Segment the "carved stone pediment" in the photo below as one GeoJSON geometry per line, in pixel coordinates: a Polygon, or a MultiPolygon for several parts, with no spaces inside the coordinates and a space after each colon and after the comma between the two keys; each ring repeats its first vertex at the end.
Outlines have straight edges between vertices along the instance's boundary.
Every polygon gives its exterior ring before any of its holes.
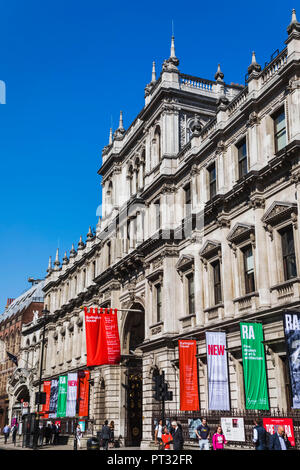
{"type": "Polygon", "coordinates": [[[255,229],[254,225],[250,224],[241,223],[237,222],[227,236],[228,241],[237,245],[245,240],[253,238],[253,236],[255,229]]]}
{"type": "Polygon", "coordinates": [[[283,221],[291,218],[295,220],[295,218],[298,212],[297,208],[297,204],[293,202],[282,202],[274,201],[264,215],[261,220],[266,226],[270,225],[271,226],[275,226],[283,221]]]}
{"type": "Polygon", "coordinates": [[[204,245],[199,252],[200,257],[202,258],[209,259],[217,255],[218,255],[218,253],[221,249],[221,244],[219,241],[213,240],[207,240],[204,244],[204,245]]]}
{"type": "Polygon", "coordinates": [[[189,254],[185,254],[181,255],[178,261],[175,266],[177,271],[182,272],[184,272],[190,269],[193,269],[194,265],[194,256],[189,254]]]}

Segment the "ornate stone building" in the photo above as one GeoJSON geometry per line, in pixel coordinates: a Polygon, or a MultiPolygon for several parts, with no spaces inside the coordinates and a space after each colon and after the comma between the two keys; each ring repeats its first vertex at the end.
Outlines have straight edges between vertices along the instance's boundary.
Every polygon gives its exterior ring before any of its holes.
{"type": "Polygon", "coordinates": [[[22,405],[20,400],[28,401],[29,397],[29,389],[25,390],[18,380],[18,388],[14,390],[15,395],[15,399],[9,403],[9,394],[7,388],[12,379],[16,373],[16,365],[8,358],[7,351],[17,357],[18,361],[18,369],[21,370],[27,369],[27,365],[21,357],[21,335],[22,327],[31,322],[40,315],[44,305],[43,300],[44,294],[42,290],[44,283],[41,281],[29,279],[33,286],[15,299],[8,299],[7,305],[4,312],[0,316],[0,428],[2,429],[5,424],[11,424],[11,419],[15,417],[19,418],[20,423],[21,409],[22,405]]]}
{"type": "MultiPolygon", "coordinates": [[[[118,308],[122,359],[120,364],[91,368],[89,415],[96,431],[105,418],[115,420],[116,435],[122,435],[128,445],[139,444],[146,447],[152,438],[152,414],[157,405],[153,397],[153,374],[163,370],[174,398],[167,406],[176,414],[179,407],[178,339],[192,336],[197,339],[201,409],[208,408],[205,331],[221,329],[227,333],[231,409],[245,407],[239,322],[243,320],[263,322],[269,397],[271,408],[286,409],[290,407],[282,317],[283,309],[300,307],[300,243],[298,229],[298,213],[300,197],[300,26],[293,11],[284,48],[261,69],[253,52],[245,86],[226,83],[219,65],[213,81],[186,75],[179,71],[173,37],[170,58],[164,61],[158,80],[153,63],[152,80],[145,88],[145,106],[127,130],[123,126],[123,118],[102,153],[102,165],[98,172],[102,179],[102,217],[94,234],[90,229],[84,242],[81,237],[76,251],[73,245],[68,258],[66,253],[60,265],[58,251],[53,267],[50,259],[44,290],[46,304],[51,314],[47,329],[47,344],[43,378],[50,379],[67,372],[86,368],[85,329],[82,305],[118,308]]],[[[35,332],[24,332],[24,340],[35,332]]]]}

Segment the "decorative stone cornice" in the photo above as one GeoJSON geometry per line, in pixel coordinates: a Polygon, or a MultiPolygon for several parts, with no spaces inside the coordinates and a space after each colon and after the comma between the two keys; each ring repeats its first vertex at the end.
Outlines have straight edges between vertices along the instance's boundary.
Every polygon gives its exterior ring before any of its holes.
{"type": "Polygon", "coordinates": [[[283,221],[293,217],[294,222],[297,215],[298,211],[296,203],[292,202],[284,202],[274,201],[264,215],[261,220],[265,226],[269,226],[273,227],[277,225],[283,221]]]}
{"type": "Polygon", "coordinates": [[[232,244],[237,245],[248,239],[253,243],[255,239],[255,226],[251,224],[248,224],[237,222],[227,236],[227,240],[232,244]]]}
{"type": "Polygon", "coordinates": [[[207,260],[212,258],[217,255],[218,255],[221,250],[221,244],[219,241],[211,240],[207,240],[202,248],[199,252],[199,255],[201,259],[203,259],[207,260]]]}

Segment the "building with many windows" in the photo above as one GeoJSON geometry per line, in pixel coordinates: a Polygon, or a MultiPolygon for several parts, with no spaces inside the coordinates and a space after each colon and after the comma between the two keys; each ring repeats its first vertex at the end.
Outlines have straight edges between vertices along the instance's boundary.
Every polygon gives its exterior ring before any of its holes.
{"type": "MultiPolygon", "coordinates": [[[[102,163],[98,173],[102,177],[103,211],[95,233],[89,230],[85,242],[81,236],[76,251],[74,246],[60,263],[58,251],[54,264],[50,261],[44,287],[45,302],[51,314],[46,331],[47,338],[43,377],[49,380],[67,372],[84,369],[86,364],[85,327],[82,306],[117,307],[122,356],[120,364],[91,367],[89,414],[95,432],[105,419],[115,420],[115,435],[121,435],[127,445],[148,445],[152,438],[152,415],[158,405],[153,398],[153,375],[163,370],[173,396],[167,407],[176,415],[179,405],[178,338],[196,338],[199,379],[200,410],[208,409],[205,331],[226,331],[229,368],[230,404],[232,409],[245,409],[243,370],[239,322],[257,321],[263,324],[270,408],[287,409],[291,407],[282,318],[285,309],[300,309],[300,244],[298,221],[300,198],[300,28],[294,10],[284,47],[262,69],[253,52],[245,85],[227,84],[219,65],[213,81],[187,75],[180,71],[172,37],[170,58],[164,61],[159,78],[153,63],[152,80],[145,88],[145,105],[126,131],[123,126],[123,117],[102,153],[102,163]]],[[[23,330],[23,344],[35,334],[35,327],[23,330]]]]}

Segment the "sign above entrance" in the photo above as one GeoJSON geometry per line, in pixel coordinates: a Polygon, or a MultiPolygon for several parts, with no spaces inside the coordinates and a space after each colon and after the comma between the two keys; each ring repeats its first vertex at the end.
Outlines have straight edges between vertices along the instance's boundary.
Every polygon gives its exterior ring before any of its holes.
{"type": "Polygon", "coordinates": [[[90,308],[84,307],[85,316],[86,336],[87,366],[93,366],[107,364],[118,364],[120,361],[120,342],[118,328],[117,309],[90,308]]]}

